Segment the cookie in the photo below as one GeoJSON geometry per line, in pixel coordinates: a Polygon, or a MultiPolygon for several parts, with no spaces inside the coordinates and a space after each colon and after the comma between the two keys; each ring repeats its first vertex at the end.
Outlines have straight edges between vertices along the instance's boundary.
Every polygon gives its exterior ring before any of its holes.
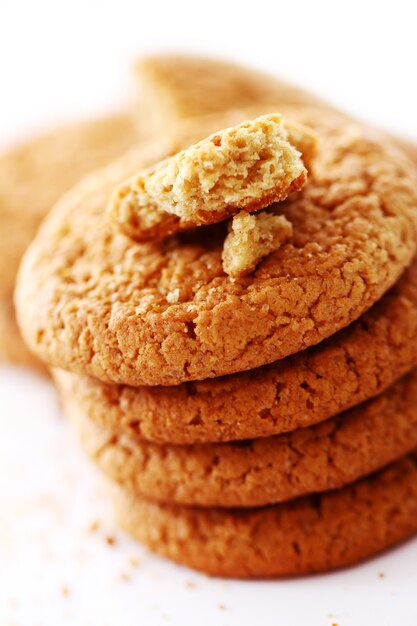
{"type": "MultiPolygon", "coordinates": [[[[214,114],[188,118],[176,125],[177,132],[181,134],[183,144],[188,146],[203,139],[209,135],[220,132],[224,129],[234,126],[261,116],[274,114],[277,106],[261,104],[257,104],[247,107],[239,107],[214,114]]],[[[293,117],[301,116],[300,107],[281,105],[285,113],[285,126],[290,141],[301,154],[303,162],[308,170],[310,170],[318,148],[318,137],[312,129],[301,123],[294,121],[293,117]]],[[[302,107],[302,111],[306,114],[308,110],[313,114],[318,110],[307,107],[302,107]]],[[[340,113],[337,117],[340,121],[340,113]]]]}
{"type": "Polygon", "coordinates": [[[42,219],[59,197],[88,172],[105,164],[131,146],[137,136],[132,120],[128,115],[120,114],[58,128],[10,150],[0,155],[0,237],[2,244],[2,253],[0,257],[0,317],[3,331],[0,335],[0,358],[26,365],[35,365],[37,361],[22,342],[15,323],[12,296],[17,269],[23,252],[34,236],[42,219]]]}
{"type": "Polygon", "coordinates": [[[417,202],[414,168],[403,155],[383,141],[369,136],[364,128],[347,123],[344,118],[317,110],[296,120],[317,129],[320,144],[309,181],[301,192],[280,205],[280,211],[294,225],[292,240],[262,262],[252,276],[236,280],[224,275],[221,264],[221,252],[225,236],[223,224],[196,230],[186,236],[146,245],[135,244],[116,232],[104,214],[104,206],[113,187],[131,173],[132,159],[122,160],[72,190],[55,206],[26,254],[21,268],[17,296],[20,324],[29,345],[48,364],[91,375],[106,381],[134,385],[166,385],[213,377],[257,367],[311,346],[352,322],[381,297],[410,262],[415,250],[415,209],[417,202]]]}
{"type": "Polygon", "coordinates": [[[62,395],[77,403],[79,410],[104,427],[129,432],[135,437],[162,443],[175,443],[179,444],[263,437],[289,431],[322,421],[378,394],[417,364],[417,261],[414,262],[392,289],[362,317],[345,329],[314,347],[266,367],[225,377],[171,387],[134,387],[109,385],[94,379],[61,371],[54,374],[62,395]]]}
{"type": "Polygon", "coordinates": [[[380,396],[320,424],[273,437],[227,443],[180,446],[154,444],[138,440],[121,429],[106,429],[80,410],[76,397],[62,396],[64,409],[73,423],[85,450],[105,473],[125,487],[143,496],[164,502],[199,506],[236,507],[259,506],[293,499],[304,495],[338,488],[375,471],[417,448],[417,370],[410,374],[393,385],[380,396]]]}
{"type": "MultiPolygon", "coordinates": [[[[272,203],[282,201],[291,193],[300,190],[307,180],[307,171],[301,158],[301,154],[291,142],[291,137],[280,115],[276,113],[262,116],[225,129],[206,138],[149,169],[137,174],[121,184],[113,193],[108,209],[109,215],[123,232],[137,241],[148,241],[200,226],[216,223],[237,214],[241,210],[258,211],[272,203]]],[[[302,146],[306,143],[301,139],[302,146]]]]}
{"type": "Polygon", "coordinates": [[[326,108],[331,108],[324,101],[302,89],[296,87],[258,70],[218,59],[180,55],[157,55],[138,60],[135,66],[135,78],[138,95],[137,116],[141,129],[143,125],[143,119],[147,119],[146,128],[150,136],[164,133],[171,124],[206,115],[217,114],[230,109],[243,108],[258,104],[264,105],[263,113],[271,112],[281,105],[319,105],[326,108]]]}
{"type": "Polygon", "coordinates": [[[417,453],[413,453],[383,471],[340,490],[307,497],[286,503],[258,509],[202,509],[159,504],[138,497],[127,490],[117,492],[115,498],[116,514],[120,525],[155,552],[187,566],[211,575],[239,578],[259,578],[292,576],[327,571],[354,564],[375,555],[408,538],[417,532],[417,453]]]}

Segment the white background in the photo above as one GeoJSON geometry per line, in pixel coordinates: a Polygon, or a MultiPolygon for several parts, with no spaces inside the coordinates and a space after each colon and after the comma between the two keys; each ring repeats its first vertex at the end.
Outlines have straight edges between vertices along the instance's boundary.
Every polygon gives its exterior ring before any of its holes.
{"type": "MultiPolygon", "coordinates": [[[[103,484],[82,454],[59,413],[55,395],[48,382],[6,366],[0,372],[0,625],[19,626],[70,624],[100,626],[177,625],[244,626],[258,622],[266,626],[374,626],[417,624],[417,541],[408,544],[362,566],[341,573],[292,581],[249,583],[209,580],[149,555],[114,527],[103,484]],[[114,546],[106,544],[107,535],[117,538],[114,546]],[[100,528],[93,532],[88,528],[97,520],[100,528]]],[[[186,51],[224,56],[259,67],[305,86],[362,117],[417,140],[415,61],[417,57],[416,21],[412,2],[284,2],[171,1],[32,1],[0,1],[0,147],[56,123],[126,106],[131,95],[130,64],[137,55],[161,51],[186,51]]]]}
{"type": "Polygon", "coordinates": [[[336,103],[371,120],[417,137],[416,59],[417,55],[416,11],[412,0],[381,1],[371,0],[330,1],[288,0],[256,1],[210,0],[204,3],[181,0],[71,0],[67,2],[55,0],[0,0],[0,108],[0,141],[4,143],[32,128],[43,127],[53,121],[68,119],[116,106],[127,101],[130,83],[129,64],[136,55],[158,51],[191,51],[224,56],[268,70],[315,90],[336,103]]]}

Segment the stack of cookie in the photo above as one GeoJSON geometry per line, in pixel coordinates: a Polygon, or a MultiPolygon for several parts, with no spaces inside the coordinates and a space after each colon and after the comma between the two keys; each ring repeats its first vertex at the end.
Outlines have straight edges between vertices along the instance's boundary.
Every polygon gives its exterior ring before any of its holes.
{"type": "Polygon", "coordinates": [[[210,574],[243,577],[280,576],[326,570],[353,563],[377,553],[417,532],[417,369],[417,265],[413,263],[417,239],[417,181],[414,165],[383,136],[325,108],[282,105],[285,122],[276,113],[215,133],[192,148],[186,146],[228,121],[239,122],[243,111],[220,113],[177,126],[171,134],[138,147],[79,184],[54,207],[25,256],[20,271],[16,299],[20,325],[29,346],[53,371],[63,404],[87,451],[118,485],[117,506],[121,524],[154,551],[210,574]]]}

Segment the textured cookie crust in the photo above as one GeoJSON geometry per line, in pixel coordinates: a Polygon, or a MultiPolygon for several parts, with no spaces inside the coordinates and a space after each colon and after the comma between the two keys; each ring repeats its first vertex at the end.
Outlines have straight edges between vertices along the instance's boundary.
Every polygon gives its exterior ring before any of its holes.
{"type": "Polygon", "coordinates": [[[399,381],[378,397],[320,424],[273,437],[227,443],[178,446],[153,444],[135,439],[121,430],[107,429],[93,421],[77,405],[77,397],[62,396],[64,409],[73,423],[85,450],[105,473],[125,487],[143,496],[164,502],[201,506],[236,507],[259,506],[293,499],[303,495],[339,488],[377,470],[417,448],[417,370],[399,381]]]}
{"type": "Polygon", "coordinates": [[[177,562],[209,574],[224,577],[246,578],[279,577],[327,571],[354,564],[379,553],[417,533],[417,454],[414,453],[381,472],[338,491],[307,497],[287,503],[258,509],[200,509],[157,504],[138,497],[126,490],[117,492],[115,499],[116,513],[119,523],[135,537],[154,551],[177,562]]]}
{"type": "Polygon", "coordinates": [[[221,251],[225,234],[221,224],[157,244],[139,245],[114,232],[103,211],[107,197],[114,185],[132,172],[132,158],[126,158],[75,188],[61,200],[44,223],[21,266],[17,295],[20,323],[29,346],[47,363],[110,381],[135,385],[175,384],[245,370],[279,359],[321,341],[361,315],[395,282],[403,268],[411,261],[415,248],[415,210],[417,203],[414,169],[407,159],[393,148],[367,136],[366,131],[339,116],[311,110],[300,115],[300,121],[318,130],[319,148],[307,186],[295,197],[280,204],[280,210],[294,226],[294,238],[260,264],[252,277],[232,280],[221,271],[221,251]]]}
{"type": "Polygon", "coordinates": [[[91,378],[60,371],[55,373],[55,378],[63,396],[77,403],[78,410],[106,428],[121,429],[135,437],[162,443],[189,443],[232,440],[272,435],[316,423],[326,419],[379,393],[417,364],[417,262],[415,261],[392,289],[362,317],[347,328],[317,346],[266,367],[217,379],[185,384],[173,387],[134,387],[109,385],[91,378]]]}
{"type": "Polygon", "coordinates": [[[9,331],[0,333],[0,358],[26,365],[37,364],[36,360],[23,344],[14,321],[12,294],[17,270],[22,254],[34,236],[42,219],[59,197],[87,173],[105,164],[128,149],[135,140],[137,133],[131,118],[126,115],[114,115],[106,118],[74,124],[57,129],[10,150],[0,156],[0,236],[1,244],[0,267],[0,286],[1,328],[9,331]]]}
{"type": "MultiPolygon", "coordinates": [[[[211,135],[151,168],[137,174],[121,184],[112,195],[108,209],[110,216],[123,232],[137,241],[148,241],[200,226],[212,224],[231,217],[241,210],[257,211],[275,202],[283,201],[290,193],[300,190],[307,180],[307,172],[297,148],[290,143],[288,133],[281,116],[276,113],[258,117],[211,135]]],[[[301,147],[307,143],[302,137],[302,130],[298,129],[301,147]]]]}

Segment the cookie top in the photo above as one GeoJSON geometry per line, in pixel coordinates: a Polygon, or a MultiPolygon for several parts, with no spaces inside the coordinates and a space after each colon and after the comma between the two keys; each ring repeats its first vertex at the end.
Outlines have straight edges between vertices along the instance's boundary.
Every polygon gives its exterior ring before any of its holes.
{"type": "Polygon", "coordinates": [[[2,328],[8,331],[0,333],[0,358],[26,365],[38,365],[37,361],[23,343],[14,320],[13,292],[17,269],[24,251],[34,236],[42,219],[62,194],[89,172],[104,165],[127,150],[135,140],[137,133],[132,118],[124,114],[120,114],[61,127],[11,149],[0,155],[0,238],[2,245],[0,260],[0,313],[2,328]]]}
{"type": "Polygon", "coordinates": [[[339,490],[306,497],[291,502],[258,509],[203,509],[159,504],[143,499],[127,490],[117,490],[114,495],[116,513],[119,523],[135,537],[154,551],[175,561],[211,575],[240,578],[281,577],[327,571],[353,564],[383,551],[417,532],[417,453],[414,453],[381,472],[339,490]]]}
{"type": "Polygon", "coordinates": [[[204,381],[189,383],[173,387],[136,387],[110,385],[88,377],[57,370],[55,376],[62,393],[75,398],[81,410],[98,422],[109,428],[132,429],[135,437],[162,443],[193,443],[262,437],[289,431],[322,421],[379,393],[417,364],[417,261],[414,262],[392,289],[366,313],[348,327],[316,346],[270,365],[247,372],[204,381]]]}
{"type": "Polygon", "coordinates": [[[335,489],[373,472],[405,455],[417,446],[417,370],[393,385],[378,397],[322,423],[273,437],[227,443],[180,446],[154,444],[135,439],[132,427],[127,430],[105,427],[86,414],[74,395],[62,394],[63,407],[78,432],[83,447],[105,473],[124,486],[143,496],[165,502],[199,506],[240,507],[257,506],[289,500],[308,494],[335,489]]]}
{"type": "Polygon", "coordinates": [[[134,385],[175,384],[249,369],[284,357],[321,341],[360,316],[394,283],[415,252],[415,208],[417,204],[414,170],[407,159],[381,139],[370,137],[365,129],[338,116],[311,110],[300,115],[299,121],[316,129],[320,142],[309,180],[300,194],[280,204],[280,210],[293,225],[293,238],[264,260],[251,276],[233,280],[222,271],[221,254],[225,233],[222,224],[156,244],[137,245],[114,230],[103,209],[114,186],[138,168],[132,169],[132,158],[126,158],[76,187],[56,205],[27,252],[21,268],[17,299],[20,323],[29,346],[47,363],[74,371],[90,374],[103,380],[134,385]]]}
{"type": "MultiPolygon", "coordinates": [[[[282,201],[291,193],[299,190],[306,182],[307,172],[296,146],[291,141],[291,134],[278,113],[258,117],[214,134],[189,147],[149,169],[136,174],[115,189],[108,207],[110,216],[123,232],[137,241],[148,241],[200,226],[212,224],[228,218],[243,210],[248,212],[257,211],[275,202],[282,201]]],[[[298,127],[296,135],[303,134],[298,127]]],[[[301,138],[301,147],[306,142],[301,138]]]]}

